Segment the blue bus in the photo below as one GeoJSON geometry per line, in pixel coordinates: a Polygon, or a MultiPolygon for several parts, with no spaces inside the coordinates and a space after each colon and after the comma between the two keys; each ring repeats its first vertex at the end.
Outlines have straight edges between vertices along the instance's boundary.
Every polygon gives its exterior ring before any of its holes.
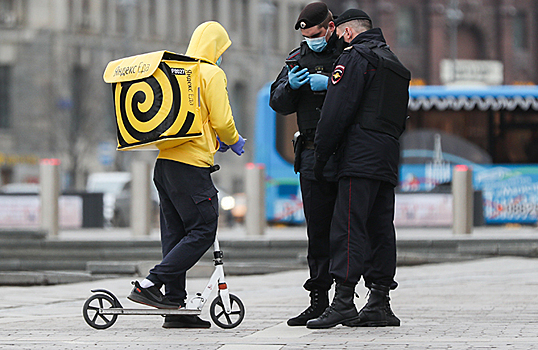
{"type": "MultiPolygon", "coordinates": [[[[410,88],[409,118],[408,129],[401,138],[402,150],[399,191],[427,193],[437,186],[451,181],[452,169],[455,164],[466,164],[473,167],[475,189],[482,191],[485,224],[519,223],[526,224],[538,222],[538,132],[538,86],[501,86],[467,87],[423,86],[410,88]],[[528,148],[527,158],[510,159],[512,155],[523,157],[522,151],[514,152],[514,150],[528,148]],[[468,143],[456,142],[452,138],[460,138],[468,143]],[[473,152],[478,148],[484,152],[473,152]]],[[[258,93],[256,118],[254,163],[264,163],[266,171],[266,215],[269,223],[303,224],[304,218],[298,174],[293,172],[293,135],[297,130],[296,115],[285,116],[275,113],[269,106],[270,84],[266,84],[258,93]]]]}
{"type": "Polygon", "coordinates": [[[270,84],[266,84],[258,93],[255,134],[255,144],[254,163],[264,163],[266,175],[266,215],[269,223],[301,224],[305,221],[298,175],[293,172],[293,150],[292,143],[293,135],[297,130],[295,115],[284,116],[276,113],[269,107],[270,91],[270,84]]]}

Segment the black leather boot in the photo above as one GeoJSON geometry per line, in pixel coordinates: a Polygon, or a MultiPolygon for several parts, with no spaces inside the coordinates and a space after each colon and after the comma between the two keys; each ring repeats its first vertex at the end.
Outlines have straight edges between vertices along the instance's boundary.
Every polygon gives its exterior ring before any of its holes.
{"type": "Polygon", "coordinates": [[[354,295],[354,286],[348,286],[341,284],[337,284],[334,298],[330,306],[326,308],[324,312],[317,318],[308,321],[305,327],[313,329],[330,328],[342,323],[354,320],[359,316],[353,301],[354,295]]]}
{"type": "Polygon", "coordinates": [[[329,305],[328,298],[328,291],[318,290],[312,290],[310,293],[310,306],[299,315],[293,318],[291,318],[286,322],[290,326],[305,326],[308,320],[310,320],[319,317],[329,305]]]}
{"type": "Polygon", "coordinates": [[[390,288],[386,286],[371,284],[369,299],[367,303],[359,312],[359,317],[355,320],[345,323],[346,326],[357,327],[373,327],[396,326],[400,326],[400,321],[394,314],[391,309],[390,304],[389,292],[390,288]]]}

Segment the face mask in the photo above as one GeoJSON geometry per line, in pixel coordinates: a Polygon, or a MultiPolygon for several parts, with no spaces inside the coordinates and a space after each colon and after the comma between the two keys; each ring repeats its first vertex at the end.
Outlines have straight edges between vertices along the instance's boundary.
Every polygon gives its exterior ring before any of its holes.
{"type": "Polygon", "coordinates": [[[326,42],[325,37],[320,37],[318,38],[305,38],[307,44],[312,51],[316,52],[320,52],[324,50],[327,45],[327,40],[326,42]]]}
{"type": "Polygon", "coordinates": [[[222,61],[222,56],[221,56],[217,59],[216,64],[217,66],[221,66],[220,65],[222,61]]]}

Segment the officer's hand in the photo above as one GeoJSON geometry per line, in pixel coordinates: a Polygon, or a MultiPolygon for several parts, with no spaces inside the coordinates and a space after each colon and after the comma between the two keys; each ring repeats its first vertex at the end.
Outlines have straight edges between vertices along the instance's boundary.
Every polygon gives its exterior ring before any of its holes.
{"type": "Polygon", "coordinates": [[[240,134],[237,142],[230,146],[230,147],[234,153],[235,153],[239,156],[244,153],[244,149],[243,149],[245,142],[245,138],[244,140],[240,134]]]}
{"type": "Polygon", "coordinates": [[[310,78],[310,75],[307,68],[302,68],[304,69],[299,70],[299,66],[295,66],[295,67],[288,71],[288,78],[291,89],[296,90],[300,88],[303,85],[309,82],[310,78]]]}
{"type": "Polygon", "coordinates": [[[226,144],[221,141],[218,135],[217,134],[217,139],[219,143],[219,147],[218,151],[223,153],[227,151],[230,147],[230,146],[226,144]]]}
{"type": "Polygon", "coordinates": [[[326,183],[327,182],[324,176],[323,175],[323,170],[325,167],[327,162],[325,161],[321,161],[316,159],[314,165],[314,170],[313,168],[315,178],[320,182],[322,183],[326,183]]]}
{"type": "Polygon", "coordinates": [[[314,91],[325,91],[327,90],[328,82],[329,77],[325,75],[321,74],[311,74],[310,77],[310,82],[311,90],[314,91]]]}

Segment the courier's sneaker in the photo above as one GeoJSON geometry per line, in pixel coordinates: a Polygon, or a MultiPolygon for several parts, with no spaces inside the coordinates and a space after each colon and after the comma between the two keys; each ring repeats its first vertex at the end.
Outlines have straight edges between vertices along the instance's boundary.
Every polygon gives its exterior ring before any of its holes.
{"type": "Polygon", "coordinates": [[[179,303],[175,303],[171,301],[165,296],[161,293],[160,289],[154,286],[147,288],[142,288],[137,280],[132,282],[134,287],[130,294],[127,298],[132,301],[150,306],[157,308],[168,309],[177,309],[181,306],[179,303]]]}
{"type": "Polygon", "coordinates": [[[169,315],[165,316],[165,320],[162,327],[165,328],[210,328],[211,324],[207,321],[205,321],[194,315],[169,315]]]}

